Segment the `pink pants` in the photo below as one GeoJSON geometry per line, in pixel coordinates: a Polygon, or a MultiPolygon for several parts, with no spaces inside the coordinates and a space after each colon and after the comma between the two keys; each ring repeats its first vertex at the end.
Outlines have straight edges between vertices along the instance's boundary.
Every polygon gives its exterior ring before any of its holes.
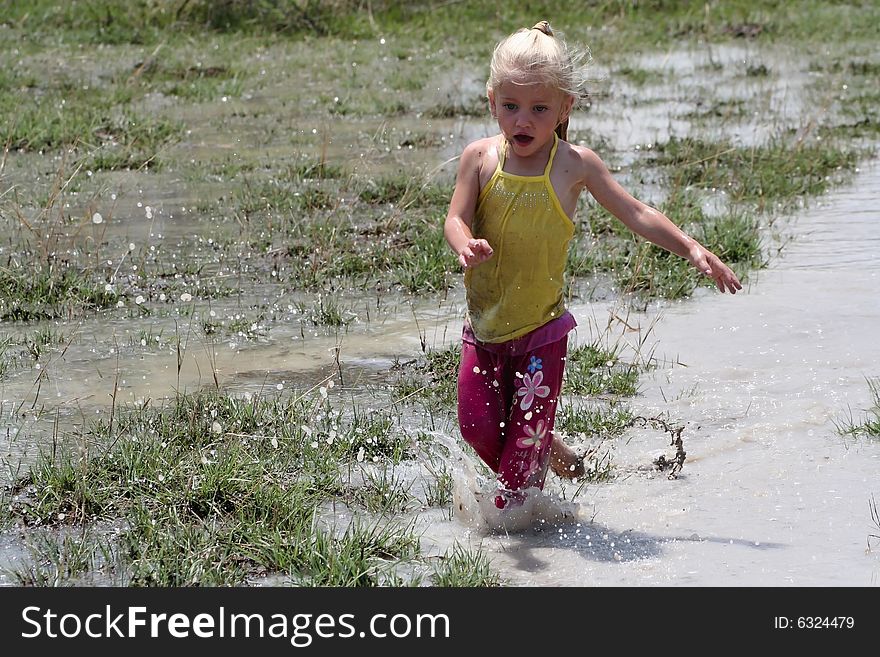
{"type": "Polygon", "coordinates": [[[463,341],[461,365],[458,380],[458,412],[460,428],[464,440],[473,447],[481,458],[498,476],[500,489],[494,504],[503,509],[508,502],[521,503],[524,498],[523,490],[532,487],[543,488],[548,467],[555,415],[563,377],[568,337],[564,337],[517,355],[498,350],[490,350],[468,341],[463,341]]]}

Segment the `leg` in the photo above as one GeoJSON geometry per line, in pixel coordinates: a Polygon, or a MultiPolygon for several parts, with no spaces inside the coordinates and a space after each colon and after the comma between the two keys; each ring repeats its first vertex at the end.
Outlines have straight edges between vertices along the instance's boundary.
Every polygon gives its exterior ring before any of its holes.
{"type": "Polygon", "coordinates": [[[550,457],[553,425],[561,387],[567,348],[567,335],[556,342],[540,347],[532,352],[512,359],[511,364],[512,371],[516,377],[512,397],[513,402],[508,415],[509,438],[504,445],[499,464],[499,481],[504,489],[515,492],[533,486],[543,488],[550,457]]]}
{"type": "Polygon", "coordinates": [[[585,469],[583,458],[578,456],[576,452],[563,441],[558,435],[554,433],[552,439],[550,457],[550,467],[557,476],[569,479],[578,479],[584,477],[585,473],[585,469]]]}
{"type": "Polygon", "coordinates": [[[499,463],[505,438],[505,429],[506,411],[501,383],[500,359],[493,354],[472,344],[463,342],[461,364],[458,379],[458,414],[460,430],[464,440],[473,447],[479,456],[494,472],[498,472],[499,463]]]}

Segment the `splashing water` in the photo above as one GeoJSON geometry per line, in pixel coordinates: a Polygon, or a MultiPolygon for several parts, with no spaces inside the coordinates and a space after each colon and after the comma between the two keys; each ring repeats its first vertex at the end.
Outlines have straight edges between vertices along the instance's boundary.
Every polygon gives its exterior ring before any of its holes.
{"type": "Polygon", "coordinates": [[[438,432],[429,433],[450,452],[450,473],[453,479],[453,497],[454,517],[464,525],[484,533],[503,533],[520,532],[549,523],[555,524],[576,522],[580,519],[578,503],[564,500],[535,487],[525,490],[525,499],[521,505],[509,505],[504,509],[497,509],[494,501],[498,491],[497,482],[479,474],[476,470],[471,459],[453,438],[438,432]]]}

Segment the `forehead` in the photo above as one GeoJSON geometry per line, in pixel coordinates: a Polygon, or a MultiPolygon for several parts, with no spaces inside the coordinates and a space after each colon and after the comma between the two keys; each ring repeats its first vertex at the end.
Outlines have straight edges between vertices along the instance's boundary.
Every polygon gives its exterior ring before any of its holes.
{"type": "Polygon", "coordinates": [[[504,81],[495,86],[494,93],[498,100],[516,100],[522,103],[529,102],[543,102],[547,103],[559,101],[563,95],[561,91],[555,87],[540,83],[520,83],[509,81],[504,81]]]}

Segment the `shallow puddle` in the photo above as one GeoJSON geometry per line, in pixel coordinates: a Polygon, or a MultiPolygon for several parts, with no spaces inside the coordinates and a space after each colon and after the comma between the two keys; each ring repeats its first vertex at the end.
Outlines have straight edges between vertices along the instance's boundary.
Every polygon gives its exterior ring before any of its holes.
{"type": "MultiPolygon", "coordinates": [[[[870,200],[880,194],[880,167],[875,163],[859,174],[852,185],[825,198],[822,204],[792,219],[797,238],[736,297],[710,293],[694,301],[657,307],[637,322],[658,359],[677,364],[644,375],[633,409],[644,416],[661,415],[680,425],[688,460],[674,481],[648,467],[658,451],[669,450],[665,434],[636,430],[614,455],[619,474],[613,483],[589,486],[578,497],[582,521],[501,538],[481,536],[481,544],[496,555],[496,566],[515,583],[526,585],[864,586],[880,584],[880,545],[868,551],[868,535],[878,533],[871,521],[869,502],[880,490],[880,441],[840,437],[835,423],[850,416],[859,420],[871,403],[866,377],[877,377],[880,352],[875,330],[880,322],[880,260],[880,222],[870,200]]],[[[602,310],[574,307],[583,332],[602,310]]],[[[559,493],[559,484],[553,480],[547,489],[559,493]]]]}

